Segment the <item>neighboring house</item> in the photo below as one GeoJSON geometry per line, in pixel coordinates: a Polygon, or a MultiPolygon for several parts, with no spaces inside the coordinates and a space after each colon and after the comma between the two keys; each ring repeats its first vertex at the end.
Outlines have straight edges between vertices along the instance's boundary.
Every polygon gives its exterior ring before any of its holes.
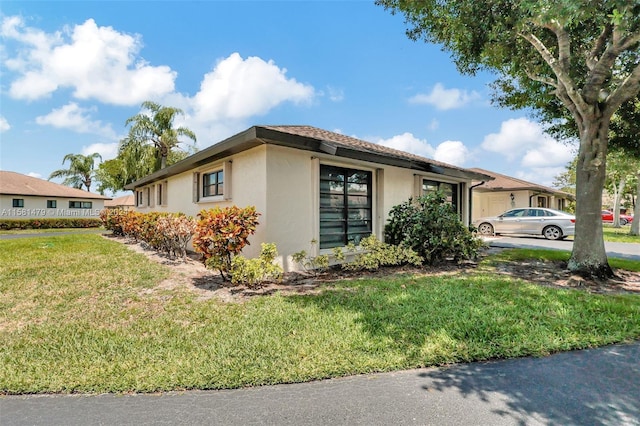
{"type": "Polygon", "coordinates": [[[472,220],[483,217],[496,216],[511,208],[530,207],[542,207],[565,210],[571,200],[575,198],[572,194],[548,187],[486,170],[478,168],[472,168],[476,172],[491,176],[493,180],[484,182],[480,180],[474,182],[472,202],[472,220]]]}
{"type": "Polygon", "coordinates": [[[134,210],[135,204],[135,200],[133,194],[127,195],[111,199],[104,202],[104,207],[110,209],[134,210]]]}
{"type": "Polygon", "coordinates": [[[391,208],[415,196],[437,189],[443,190],[465,224],[470,222],[469,200],[471,180],[491,180],[487,175],[309,126],[256,126],[207,148],[177,163],[130,184],[125,188],[135,191],[137,212],[157,211],[180,212],[195,216],[202,209],[235,205],[240,207],[255,206],[260,215],[258,229],[243,254],[252,257],[257,256],[262,242],[275,242],[285,271],[296,269],[290,255],[304,249],[312,255],[328,253],[332,247],[344,246],[349,242],[359,243],[360,239],[373,233],[382,240],[384,226],[391,208]],[[310,245],[313,239],[319,244],[310,245]]]}
{"type": "Polygon", "coordinates": [[[104,207],[104,203],[111,198],[79,189],[73,188],[10,171],[0,171],[0,219],[56,218],[99,218],[99,213],[104,207]]]}

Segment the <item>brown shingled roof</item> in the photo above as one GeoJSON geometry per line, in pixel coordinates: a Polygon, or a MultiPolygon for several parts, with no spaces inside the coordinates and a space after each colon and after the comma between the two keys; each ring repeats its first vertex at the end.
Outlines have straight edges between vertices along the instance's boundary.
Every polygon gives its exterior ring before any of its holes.
{"type": "Polygon", "coordinates": [[[516,190],[527,190],[540,191],[553,194],[561,194],[569,198],[574,198],[572,194],[556,189],[530,182],[494,172],[479,168],[472,168],[471,170],[494,177],[494,180],[483,183],[482,185],[476,188],[476,190],[503,190],[507,191],[516,190]]]}
{"type": "Polygon", "coordinates": [[[134,200],[134,196],[130,194],[131,195],[127,195],[115,198],[114,199],[105,201],[104,206],[107,207],[114,207],[129,206],[133,207],[135,204],[134,200]]]}
{"type": "Polygon", "coordinates": [[[412,169],[424,172],[429,172],[469,179],[491,180],[490,176],[471,170],[440,162],[403,151],[364,141],[337,133],[306,125],[262,125],[252,127],[200,151],[173,165],[158,171],[126,186],[130,190],[175,175],[263,144],[271,144],[315,152],[320,152],[340,157],[360,160],[412,169]]]}
{"type": "Polygon", "coordinates": [[[51,182],[38,178],[32,177],[18,173],[9,171],[0,171],[0,194],[11,195],[36,196],[42,196],[68,198],[99,199],[111,199],[101,195],[51,182]]]}
{"type": "Polygon", "coordinates": [[[300,136],[323,140],[332,143],[348,148],[359,150],[363,152],[371,152],[390,157],[413,161],[424,162],[443,167],[464,171],[470,170],[417,155],[382,145],[369,142],[352,137],[307,125],[279,125],[275,126],[267,125],[261,127],[300,136]]]}

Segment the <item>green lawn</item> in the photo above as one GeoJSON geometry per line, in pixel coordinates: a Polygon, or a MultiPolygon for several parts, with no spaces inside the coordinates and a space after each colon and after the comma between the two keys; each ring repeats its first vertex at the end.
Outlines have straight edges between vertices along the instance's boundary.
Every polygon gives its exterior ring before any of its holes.
{"type": "MultiPolygon", "coordinates": [[[[494,261],[519,261],[526,260],[549,261],[568,261],[571,255],[570,251],[540,249],[510,249],[502,252],[488,259],[485,263],[491,263],[494,261]]],[[[640,261],[618,258],[609,257],[608,260],[610,266],[614,269],[621,269],[636,272],[640,272],[640,261]]]]}
{"type": "Polygon", "coordinates": [[[603,232],[605,241],[613,242],[632,243],[636,243],[640,244],[640,236],[635,236],[629,235],[630,229],[630,224],[619,228],[615,228],[610,225],[603,225],[603,232]]]}
{"type": "Polygon", "coordinates": [[[93,233],[106,232],[104,228],[100,227],[101,228],[58,228],[38,229],[6,230],[0,230],[0,235],[9,235],[32,234],[55,233],[73,232],[75,233],[82,232],[93,233]]]}
{"type": "Polygon", "coordinates": [[[393,370],[460,362],[531,355],[540,356],[559,351],[640,339],[640,295],[602,296],[575,291],[546,288],[492,274],[484,268],[471,275],[429,277],[399,276],[382,280],[356,280],[327,285],[319,295],[274,295],[255,298],[243,303],[223,303],[214,299],[201,300],[187,290],[165,290],[155,285],[169,274],[169,269],[128,250],[124,245],[93,234],[0,240],[0,393],[83,392],[112,392],[234,388],[243,386],[295,382],[361,373],[393,370]]]}

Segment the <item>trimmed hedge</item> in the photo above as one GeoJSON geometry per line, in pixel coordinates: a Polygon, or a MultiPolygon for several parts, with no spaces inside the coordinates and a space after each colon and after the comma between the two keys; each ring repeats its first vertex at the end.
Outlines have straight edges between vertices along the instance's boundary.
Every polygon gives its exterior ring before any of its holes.
{"type": "Polygon", "coordinates": [[[97,218],[34,218],[30,219],[0,219],[0,230],[42,229],[69,228],[94,228],[101,227],[103,224],[101,220],[97,218]]]}

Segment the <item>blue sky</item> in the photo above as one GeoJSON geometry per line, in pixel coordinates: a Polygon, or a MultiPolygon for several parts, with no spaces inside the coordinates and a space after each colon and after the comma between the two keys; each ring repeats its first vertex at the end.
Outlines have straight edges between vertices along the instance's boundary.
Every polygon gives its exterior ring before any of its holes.
{"type": "Polygon", "coordinates": [[[368,1],[179,1],[44,1],[3,1],[1,6],[0,87],[0,168],[43,178],[62,166],[62,158],[69,153],[101,153],[104,159],[115,157],[118,141],[126,135],[125,119],[139,112],[145,99],[182,109],[186,114],[175,124],[187,126],[196,133],[201,149],[256,124],[310,125],[389,146],[464,167],[479,167],[549,186],[572,156],[573,149],[549,138],[525,111],[513,111],[491,106],[489,84],[495,77],[488,73],[463,77],[439,46],[408,40],[402,16],[395,16],[368,1]]]}

